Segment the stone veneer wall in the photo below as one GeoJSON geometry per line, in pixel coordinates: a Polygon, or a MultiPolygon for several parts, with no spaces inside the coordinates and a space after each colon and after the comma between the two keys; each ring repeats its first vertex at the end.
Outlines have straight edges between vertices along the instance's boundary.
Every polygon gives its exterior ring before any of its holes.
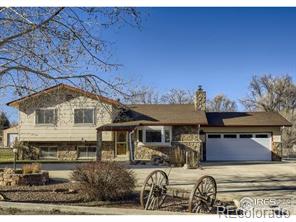
{"type": "Polygon", "coordinates": [[[13,169],[8,168],[0,171],[0,186],[11,186],[34,185],[44,185],[48,183],[49,181],[49,173],[46,171],[40,173],[24,174],[19,173],[15,173],[13,169]]]}
{"type": "MultiPolygon", "coordinates": [[[[57,143],[35,143],[27,144],[39,150],[39,147],[48,146],[57,146],[57,159],[60,160],[77,160],[79,157],[79,155],[77,147],[80,146],[96,146],[96,142],[92,143],[72,143],[61,142],[57,143]]],[[[109,160],[114,158],[114,142],[112,141],[103,141],[102,154],[102,159],[105,160],[109,160]]],[[[37,155],[35,159],[39,159],[40,157],[40,151],[36,152],[36,156],[37,155]]]]}
{"type": "Polygon", "coordinates": [[[150,146],[151,147],[145,146],[138,146],[135,143],[135,160],[151,160],[153,156],[160,156],[164,158],[168,158],[171,163],[176,164],[184,164],[186,160],[186,151],[195,151],[200,157],[203,144],[202,140],[199,140],[198,135],[198,126],[173,126],[172,133],[172,147],[150,146]]]}
{"type": "Polygon", "coordinates": [[[281,161],[282,157],[282,145],[281,143],[273,142],[272,143],[272,160],[275,161],[281,161]]]}

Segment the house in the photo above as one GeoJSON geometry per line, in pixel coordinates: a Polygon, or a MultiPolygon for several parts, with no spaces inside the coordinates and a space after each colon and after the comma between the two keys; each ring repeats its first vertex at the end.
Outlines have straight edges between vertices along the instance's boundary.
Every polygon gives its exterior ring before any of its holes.
{"type": "MultiPolygon", "coordinates": [[[[9,102],[7,105],[19,109],[19,123],[17,131],[18,135],[17,140],[21,142],[25,145],[38,150],[36,158],[47,159],[73,160],[95,158],[96,154],[96,127],[112,122],[112,114],[119,103],[116,101],[64,84],[60,84],[28,96],[9,102]]],[[[112,134],[107,132],[103,136],[106,145],[113,140],[112,134]]]]}
{"type": "Polygon", "coordinates": [[[270,112],[206,112],[206,93],[201,87],[197,90],[194,104],[143,104],[125,105],[117,101],[70,86],[63,84],[58,85],[8,103],[9,106],[16,107],[19,111],[18,140],[39,150],[39,158],[55,158],[65,160],[73,159],[94,158],[137,161],[138,160],[151,160],[155,158],[168,159],[171,163],[184,164],[188,158],[187,153],[191,152],[202,160],[207,161],[281,160],[281,129],[292,125],[278,113],[270,112]]]}
{"type": "Polygon", "coordinates": [[[18,126],[16,125],[17,126],[13,126],[9,128],[3,130],[3,134],[2,138],[3,146],[6,147],[12,147],[16,140],[17,140],[18,136],[18,126]]]}

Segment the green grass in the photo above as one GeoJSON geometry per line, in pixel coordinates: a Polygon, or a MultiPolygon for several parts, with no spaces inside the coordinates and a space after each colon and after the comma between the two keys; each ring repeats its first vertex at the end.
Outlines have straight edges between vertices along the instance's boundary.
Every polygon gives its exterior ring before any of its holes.
{"type": "Polygon", "coordinates": [[[6,148],[4,149],[0,148],[0,162],[5,161],[13,161],[14,159],[14,154],[12,150],[13,149],[6,149],[6,148]]]}

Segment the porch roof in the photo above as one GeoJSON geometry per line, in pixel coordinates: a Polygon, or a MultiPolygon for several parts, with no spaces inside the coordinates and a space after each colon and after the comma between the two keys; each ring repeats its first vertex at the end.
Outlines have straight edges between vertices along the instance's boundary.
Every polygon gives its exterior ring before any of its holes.
{"type": "Polygon", "coordinates": [[[97,128],[98,131],[131,131],[136,128],[135,127],[139,125],[138,121],[133,121],[129,122],[113,123],[103,125],[97,128]]]}

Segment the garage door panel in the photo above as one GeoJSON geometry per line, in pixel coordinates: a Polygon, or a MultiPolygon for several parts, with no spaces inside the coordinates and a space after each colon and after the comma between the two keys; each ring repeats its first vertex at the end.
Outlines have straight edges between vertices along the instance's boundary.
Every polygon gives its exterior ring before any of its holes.
{"type": "Polygon", "coordinates": [[[218,161],[225,161],[248,160],[271,160],[271,138],[270,137],[266,138],[246,138],[228,139],[224,138],[218,139],[207,139],[206,148],[206,152],[207,160],[218,161]]]}

